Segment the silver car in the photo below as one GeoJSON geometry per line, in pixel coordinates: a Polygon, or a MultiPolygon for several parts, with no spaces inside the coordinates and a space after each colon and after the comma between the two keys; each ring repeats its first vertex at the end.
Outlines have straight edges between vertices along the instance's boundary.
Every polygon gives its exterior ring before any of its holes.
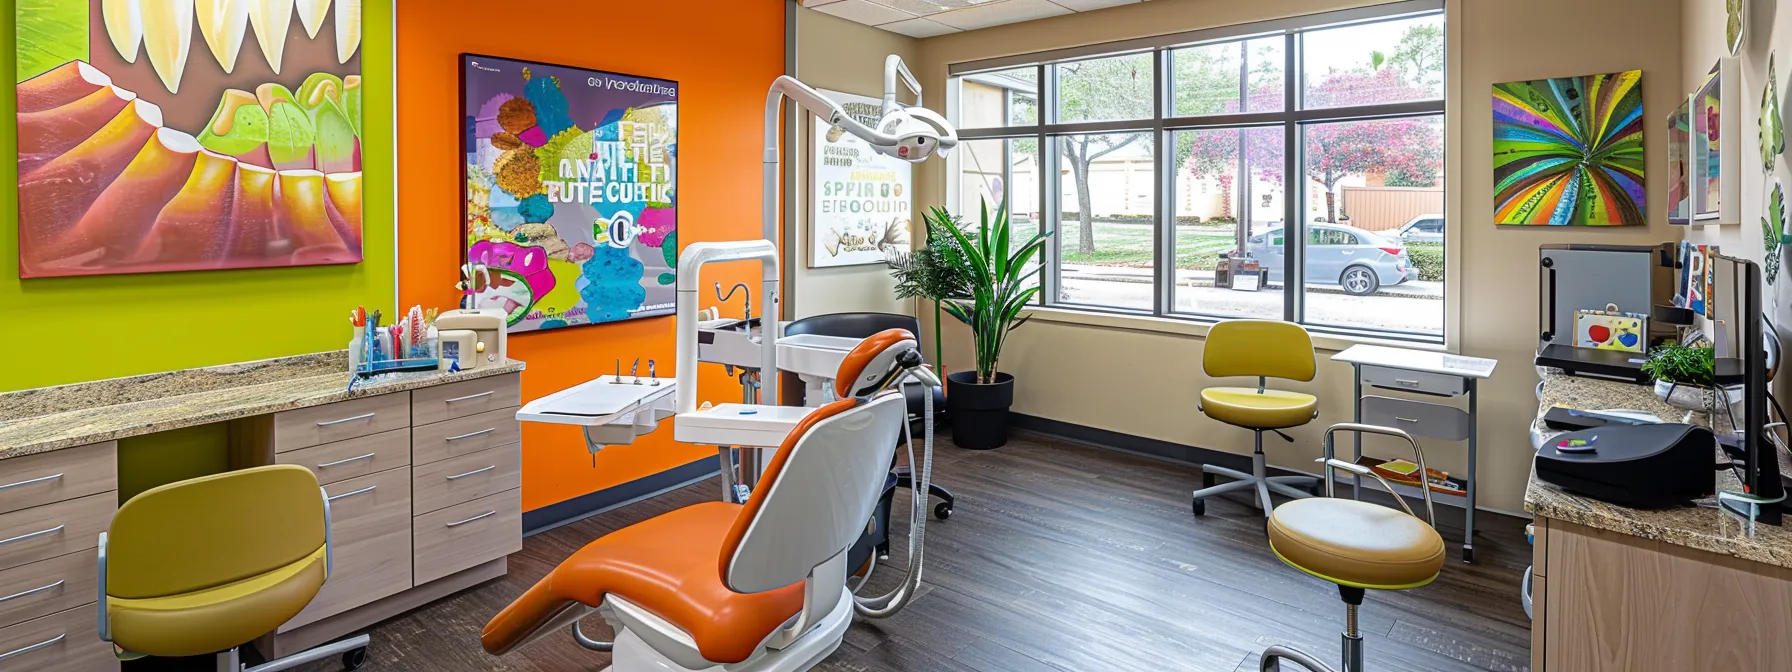
{"type": "MultiPolygon", "coordinates": [[[[1305,281],[1309,284],[1338,285],[1349,295],[1360,296],[1372,294],[1384,287],[1419,279],[1419,270],[1410,263],[1405,245],[1376,233],[1342,224],[1315,223],[1308,225],[1305,281]]],[[[1283,229],[1278,226],[1249,238],[1249,250],[1269,273],[1269,282],[1282,282],[1285,261],[1283,229]]]]}
{"type": "Polygon", "coordinates": [[[1440,243],[1444,241],[1444,216],[1440,214],[1428,214],[1417,216],[1397,229],[1394,237],[1409,243],[1440,243]]]}

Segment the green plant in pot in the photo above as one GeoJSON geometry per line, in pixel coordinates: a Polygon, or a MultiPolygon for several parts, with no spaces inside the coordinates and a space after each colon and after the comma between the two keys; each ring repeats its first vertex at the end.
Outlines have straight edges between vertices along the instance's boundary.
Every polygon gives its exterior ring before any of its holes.
{"type": "Polygon", "coordinates": [[[1028,283],[1039,274],[1039,268],[1027,269],[1028,262],[1038,253],[1052,232],[1040,232],[1015,245],[1007,205],[1002,203],[992,215],[985,202],[977,230],[967,233],[944,208],[933,208],[926,217],[930,241],[950,240],[939,247],[941,259],[965,271],[961,293],[938,302],[943,311],[971,328],[977,369],[947,375],[947,405],[953,419],[953,442],[969,449],[993,449],[1005,444],[1014,383],[1013,375],[999,371],[1000,357],[1008,334],[1030,319],[1022,314],[1041,289],[1028,283]]]}
{"type": "MultiPolygon", "coordinates": [[[[1655,380],[1655,393],[1671,405],[1696,410],[1711,410],[1716,408],[1718,395],[1715,379],[1715,357],[1712,348],[1701,345],[1686,345],[1671,343],[1655,347],[1641,369],[1655,380]]],[[[1725,397],[1735,396],[1726,391],[1725,397]]],[[[1728,399],[1733,404],[1737,399],[1728,399]]]]}

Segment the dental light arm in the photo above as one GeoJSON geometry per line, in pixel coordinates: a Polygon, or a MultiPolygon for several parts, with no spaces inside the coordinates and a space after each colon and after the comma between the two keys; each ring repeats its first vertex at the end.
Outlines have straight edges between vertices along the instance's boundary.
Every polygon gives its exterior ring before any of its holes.
{"type": "Polygon", "coordinates": [[[899,76],[908,89],[914,93],[916,98],[914,106],[919,107],[923,105],[922,88],[918,80],[908,68],[903,60],[899,55],[892,54],[886,57],[885,70],[883,106],[882,111],[886,116],[899,109],[897,101],[897,81],[899,76]]]}

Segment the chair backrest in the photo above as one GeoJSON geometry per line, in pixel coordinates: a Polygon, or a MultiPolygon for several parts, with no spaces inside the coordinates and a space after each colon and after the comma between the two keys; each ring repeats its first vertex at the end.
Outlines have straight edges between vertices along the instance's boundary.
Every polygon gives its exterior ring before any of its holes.
{"type": "Polygon", "coordinates": [[[872,399],[848,398],[818,408],[786,437],[727,536],[719,559],[722,582],[736,592],[753,593],[776,589],[804,580],[815,567],[845,551],[862,533],[878,501],[897,446],[887,438],[898,434],[906,416],[906,404],[900,392],[887,392],[872,399]]]}
{"type": "Polygon", "coordinates": [[[783,333],[787,335],[806,334],[852,338],[866,338],[890,329],[903,329],[912,334],[921,334],[919,318],[911,315],[871,312],[848,312],[817,315],[786,323],[783,333]]]}
{"type": "Polygon", "coordinates": [[[106,593],[114,598],[137,599],[178,595],[246,579],[298,562],[316,553],[326,542],[325,503],[317,480],[310,470],[298,465],[274,465],[234,471],[159,486],[133,497],[118,510],[108,532],[106,593]]]}
{"type": "Polygon", "coordinates": [[[1207,335],[1203,355],[1203,370],[1210,377],[1252,376],[1304,381],[1312,381],[1316,371],[1315,353],[1308,331],[1296,324],[1280,321],[1240,319],[1223,321],[1213,325],[1207,335]]]}

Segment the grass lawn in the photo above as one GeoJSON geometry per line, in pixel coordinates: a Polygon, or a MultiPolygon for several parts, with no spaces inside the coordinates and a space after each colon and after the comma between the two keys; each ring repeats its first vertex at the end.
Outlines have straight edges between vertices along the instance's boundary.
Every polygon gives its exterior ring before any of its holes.
{"type": "MultiPolygon", "coordinates": [[[[1104,266],[1147,268],[1153,265],[1153,226],[1143,223],[1122,223],[1097,221],[1094,225],[1095,252],[1087,255],[1075,253],[1078,231],[1074,222],[1068,223],[1063,232],[1064,263],[1104,266]]],[[[1217,265],[1218,253],[1235,249],[1233,226],[1187,225],[1176,227],[1175,243],[1177,268],[1184,270],[1213,270],[1217,265]]]]}

